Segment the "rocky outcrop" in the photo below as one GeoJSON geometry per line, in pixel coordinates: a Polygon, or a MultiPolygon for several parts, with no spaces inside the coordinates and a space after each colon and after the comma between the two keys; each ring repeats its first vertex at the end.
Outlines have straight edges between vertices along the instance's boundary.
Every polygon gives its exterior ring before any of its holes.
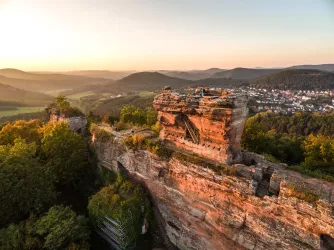
{"type": "Polygon", "coordinates": [[[247,116],[246,97],[225,92],[207,92],[204,96],[199,94],[187,95],[181,94],[167,90],[156,96],[153,103],[155,110],[159,111],[158,119],[163,128],[160,134],[160,138],[163,139],[166,145],[187,151],[217,162],[224,163],[230,163],[240,158],[240,141],[243,130],[245,120],[247,116]]]}
{"type": "Polygon", "coordinates": [[[112,139],[107,142],[94,141],[98,158],[102,167],[106,167],[117,171],[121,168],[125,168],[131,176],[147,187],[157,207],[165,222],[164,227],[169,238],[179,249],[219,249],[223,250],[238,249],[252,249],[263,250],[272,249],[287,250],[298,249],[302,250],[313,249],[318,249],[322,246],[330,246],[334,233],[334,185],[324,181],[303,176],[298,173],[289,170],[283,165],[270,163],[254,154],[244,154],[251,165],[237,164],[228,167],[219,174],[211,169],[190,163],[174,157],[168,161],[164,161],[148,152],[143,150],[135,151],[127,150],[119,139],[112,139]]]}
{"type": "Polygon", "coordinates": [[[59,115],[51,114],[50,116],[50,120],[51,122],[55,121],[66,122],[68,123],[71,130],[76,133],[83,135],[86,130],[87,121],[86,117],[82,116],[74,117],[66,117],[63,115],[59,115]]]}

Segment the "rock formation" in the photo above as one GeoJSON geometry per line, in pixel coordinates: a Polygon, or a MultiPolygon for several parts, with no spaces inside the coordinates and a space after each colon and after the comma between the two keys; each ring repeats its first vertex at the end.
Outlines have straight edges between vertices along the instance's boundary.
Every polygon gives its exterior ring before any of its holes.
{"type": "Polygon", "coordinates": [[[287,170],[281,165],[274,164],[252,154],[247,156],[255,165],[248,166],[241,164],[236,164],[229,167],[234,170],[226,173],[217,173],[213,170],[172,157],[169,161],[164,161],[149,152],[142,150],[136,151],[126,150],[121,141],[113,139],[107,142],[100,142],[96,139],[95,146],[100,165],[118,172],[120,168],[125,168],[131,176],[145,185],[151,194],[154,202],[163,217],[165,230],[170,240],[180,249],[218,249],[222,250],[239,249],[252,249],[263,250],[272,249],[287,250],[298,249],[302,250],[313,249],[319,249],[322,235],[334,239],[334,185],[324,181],[303,176],[298,173],[287,170]],[[258,191],[259,185],[264,179],[265,174],[270,166],[274,168],[266,190],[258,191]]]}
{"type": "Polygon", "coordinates": [[[243,130],[245,120],[247,116],[246,97],[225,92],[211,91],[207,90],[204,95],[197,93],[190,95],[186,95],[166,90],[155,97],[153,104],[155,110],[159,111],[158,120],[163,128],[159,137],[170,147],[175,147],[198,155],[213,161],[223,163],[230,163],[240,158],[240,141],[243,130]]]}
{"type": "Polygon", "coordinates": [[[307,250],[316,249],[329,250],[333,246],[334,230],[334,184],[321,180],[308,177],[287,169],[286,165],[269,162],[262,156],[248,152],[240,152],[240,139],[246,114],[245,98],[226,93],[212,96],[181,95],[168,91],[164,91],[154,99],[154,108],[159,111],[159,120],[163,126],[161,136],[167,146],[172,147],[177,151],[169,160],[164,160],[145,150],[132,151],[126,148],[121,134],[117,133],[107,141],[94,137],[94,145],[100,165],[114,171],[126,170],[132,178],[141,183],[149,190],[155,209],[159,211],[163,221],[163,227],[168,238],[178,249],[219,250],[243,249],[262,250],[274,249],[279,250],[307,250]],[[211,164],[192,161],[192,155],[185,152],[195,153],[215,163],[211,164]],[[236,158],[244,163],[226,165],[236,158]]]}
{"type": "Polygon", "coordinates": [[[50,116],[50,120],[51,122],[55,121],[66,122],[69,124],[70,129],[74,132],[82,135],[86,129],[87,121],[86,117],[82,116],[72,117],[66,117],[61,115],[51,114],[50,116]]]}

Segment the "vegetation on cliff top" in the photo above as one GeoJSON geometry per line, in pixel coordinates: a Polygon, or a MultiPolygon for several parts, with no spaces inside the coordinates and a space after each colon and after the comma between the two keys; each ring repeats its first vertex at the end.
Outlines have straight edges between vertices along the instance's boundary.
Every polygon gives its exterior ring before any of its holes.
{"type": "MultiPolygon", "coordinates": [[[[112,184],[110,184],[102,188],[99,192],[92,196],[89,202],[88,208],[90,220],[97,229],[101,229],[105,227],[105,222],[108,222],[107,218],[111,219],[124,227],[127,232],[123,241],[130,243],[136,240],[141,233],[145,218],[150,219],[151,214],[149,202],[143,190],[136,184],[126,179],[120,174],[119,174],[116,181],[112,184]]],[[[115,230],[122,229],[115,226],[115,230]]]]}
{"type": "Polygon", "coordinates": [[[244,132],[242,138],[242,145],[244,149],[258,153],[268,155],[281,161],[289,164],[291,168],[312,176],[332,181],[334,181],[334,123],[334,112],[329,112],[321,114],[304,112],[291,115],[284,115],[268,112],[266,113],[261,113],[249,118],[246,122],[244,132]]]}

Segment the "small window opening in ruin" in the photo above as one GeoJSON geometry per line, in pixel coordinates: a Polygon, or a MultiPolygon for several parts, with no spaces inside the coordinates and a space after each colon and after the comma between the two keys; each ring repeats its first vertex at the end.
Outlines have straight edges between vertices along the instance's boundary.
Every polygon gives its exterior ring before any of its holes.
{"type": "Polygon", "coordinates": [[[330,236],[325,234],[321,234],[320,237],[320,250],[333,250],[334,248],[334,238],[330,236]]]}
{"type": "Polygon", "coordinates": [[[267,195],[272,195],[274,194],[269,192],[270,180],[275,169],[269,166],[267,169],[263,169],[263,172],[262,179],[260,180],[256,189],[255,195],[259,197],[263,197],[267,195]]]}

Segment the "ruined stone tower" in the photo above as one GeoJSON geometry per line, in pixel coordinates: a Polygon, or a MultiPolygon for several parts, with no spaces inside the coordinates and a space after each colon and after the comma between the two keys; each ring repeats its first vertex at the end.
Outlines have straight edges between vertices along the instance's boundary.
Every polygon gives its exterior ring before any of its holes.
{"type": "Polygon", "coordinates": [[[165,90],[160,94],[155,97],[153,104],[155,110],[159,111],[158,116],[158,120],[163,128],[160,134],[161,139],[163,139],[166,145],[172,147],[180,149],[190,153],[194,153],[205,158],[216,162],[229,164],[241,157],[240,141],[248,111],[246,104],[247,100],[245,96],[221,91],[213,91],[201,89],[195,93],[190,95],[180,94],[169,90],[165,90]]]}

